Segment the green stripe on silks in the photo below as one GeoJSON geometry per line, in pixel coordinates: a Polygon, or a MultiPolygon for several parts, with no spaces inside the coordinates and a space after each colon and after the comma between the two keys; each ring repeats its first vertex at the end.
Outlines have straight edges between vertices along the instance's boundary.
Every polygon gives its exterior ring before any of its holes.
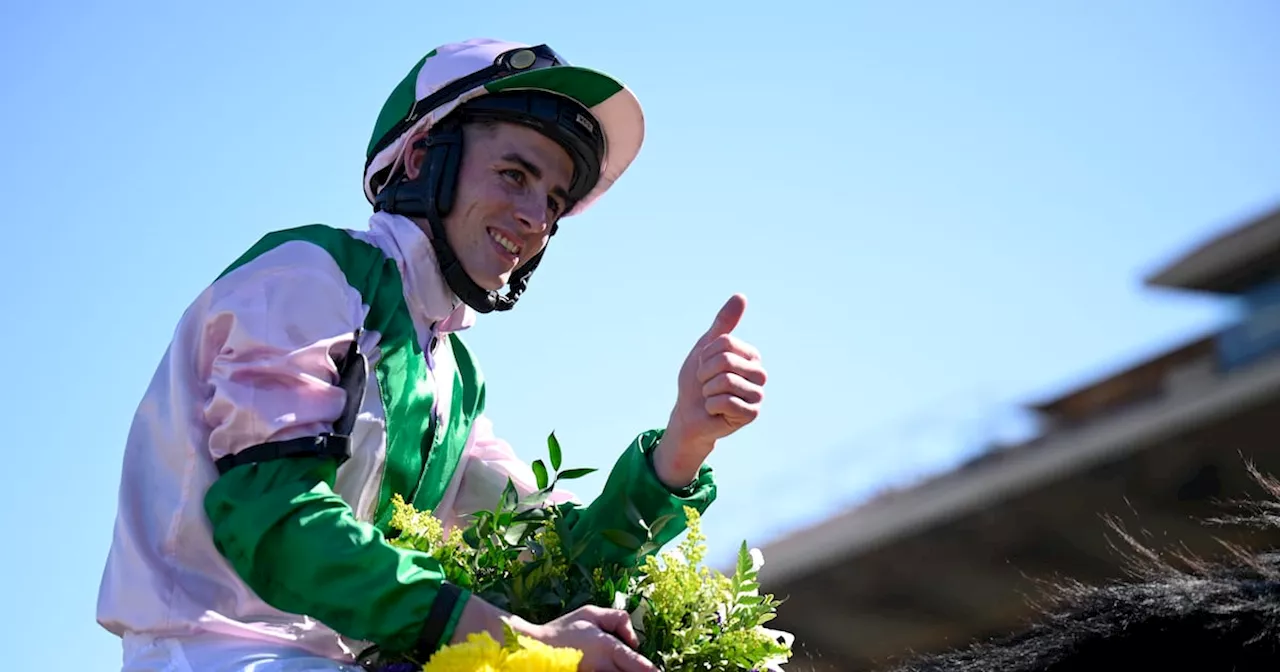
{"type": "MultiPolygon", "coordinates": [[[[460,365],[453,381],[454,391],[451,409],[443,409],[449,425],[446,432],[437,430],[433,422],[434,384],[405,302],[402,278],[395,262],[375,246],[352,237],[348,232],[322,225],[311,225],[269,233],[235,262],[222,275],[288,242],[313,243],[327,252],[369,309],[363,329],[380,334],[379,355],[375,370],[385,411],[386,435],[386,465],[373,524],[385,533],[392,514],[391,496],[398,493],[422,509],[436,507],[461,457],[463,444],[476,410],[477,392],[464,376],[475,371],[469,356],[458,360],[469,363],[465,370],[460,365]],[[430,451],[425,470],[422,457],[430,451]]],[[[465,350],[455,338],[454,351],[465,350]]]]}
{"type": "Polygon", "coordinates": [[[432,510],[439,504],[453,477],[475,418],[483,412],[485,403],[485,386],[477,363],[462,339],[455,334],[449,334],[450,348],[440,347],[439,357],[453,357],[455,371],[450,408],[446,411],[449,422],[444,431],[437,430],[429,458],[418,490],[413,500],[414,506],[420,510],[432,510]]]}

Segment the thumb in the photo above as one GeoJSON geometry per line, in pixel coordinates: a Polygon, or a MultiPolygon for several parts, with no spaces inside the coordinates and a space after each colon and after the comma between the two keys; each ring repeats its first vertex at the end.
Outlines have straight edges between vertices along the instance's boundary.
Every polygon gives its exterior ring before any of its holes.
{"type": "Polygon", "coordinates": [[[741,294],[734,294],[722,307],[717,314],[710,328],[706,334],[708,340],[715,337],[732,332],[740,322],[746,308],[746,297],[741,294]]]}

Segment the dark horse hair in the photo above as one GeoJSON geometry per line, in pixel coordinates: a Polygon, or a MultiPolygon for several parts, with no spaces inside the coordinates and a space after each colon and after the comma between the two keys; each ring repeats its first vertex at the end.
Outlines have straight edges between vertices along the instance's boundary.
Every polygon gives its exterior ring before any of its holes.
{"type": "MultiPolygon", "coordinates": [[[[1247,672],[1280,670],[1280,551],[1253,553],[1225,544],[1230,552],[1222,560],[1210,561],[1184,554],[1166,558],[1141,544],[1113,523],[1112,527],[1131,549],[1128,577],[1097,587],[1070,582],[1053,585],[1037,621],[1019,633],[942,653],[921,656],[889,668],[902,672],[1097,672],[1101,670],[1195,670],[1199,672],[1247,672]]],[[[1280,531],[1280,482],[1260,475],[1250,464],[1249,471],[1266,491],[1266,499],[1236,503],[1240,512],[1208,521],[1219,524],[1242,525],[1270,532],[1280,531]]]]}

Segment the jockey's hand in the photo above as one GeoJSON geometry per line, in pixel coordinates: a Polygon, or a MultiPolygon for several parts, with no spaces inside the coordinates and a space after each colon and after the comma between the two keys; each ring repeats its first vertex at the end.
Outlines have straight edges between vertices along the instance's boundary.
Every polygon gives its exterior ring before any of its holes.
{"type": "Polygon", "coordinates": [[[658,672],[658,668],[634,650],[639,644],[628,614],[624,611],[593,606],[585,606],[542,625],[529,626],[529,635],[551,646],[575,648],[584,653],[579,667],[580,672],[658,672]]]}
{"type": "Polygon", "coordinates": [[[654,454],[654,467],[660,480],[670,488],[684,487],[695,479],[699,469],[718,441],[755,420],[760,410],[767,376],[757,349],[731,333],[738,325],[745,311],[746,298],[736,293],[721,308],[708,331],[698,339],[679,371],[677,399],[664,434],[654,454]]]}

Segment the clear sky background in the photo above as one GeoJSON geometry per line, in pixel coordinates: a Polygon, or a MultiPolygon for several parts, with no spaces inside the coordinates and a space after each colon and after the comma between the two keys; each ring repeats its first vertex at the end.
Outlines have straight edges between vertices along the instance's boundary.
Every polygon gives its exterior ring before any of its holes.
{"type": "MultiPolygon", "coordinates": [[[[93,623],[96,590],[111,531],[123,443],[132,412],[186,304],[232,259],[267,230],[317,222],[362,229],[370,212],[359,188],[364,149],[380,104],[413,63],[438,43],[482,35],[550,44],[574,62],[614,72],[636,89],[647,111],[648,141],[632,171],[588,215],[566,223],[516,312],[484,317],[470,335],[490,383],[489,407],[499,430],[529,459],[543,455],[545,434],[555,429],[573,466],[607,467],[637,431],[665,424],[681,359],[731,292],[745,292],[750,304],[738,333],[762,349],[771,376],[763,418],[727,441],[713,457],[722,495],[705,520],[717,562],[744,539],[756,546],[884,488],[954,464],[984,433],[1005,428],[1005,409],[1046,396],[1218,324],[1231,307],[1140,287],[1141,275],[1191,245],[1280,201],[1280,5],[1269,0],[1089,2],[655,2],[637,3],[69,2],[5,2],[0,10],[0,215],[9,241],[0,271],[7,456],[0,477],[6,666],[16,670],[118,670],[119,644],[93,623]]],[[[581,495],[594,496],[603,479],[582,480],[581,495]]]]}

